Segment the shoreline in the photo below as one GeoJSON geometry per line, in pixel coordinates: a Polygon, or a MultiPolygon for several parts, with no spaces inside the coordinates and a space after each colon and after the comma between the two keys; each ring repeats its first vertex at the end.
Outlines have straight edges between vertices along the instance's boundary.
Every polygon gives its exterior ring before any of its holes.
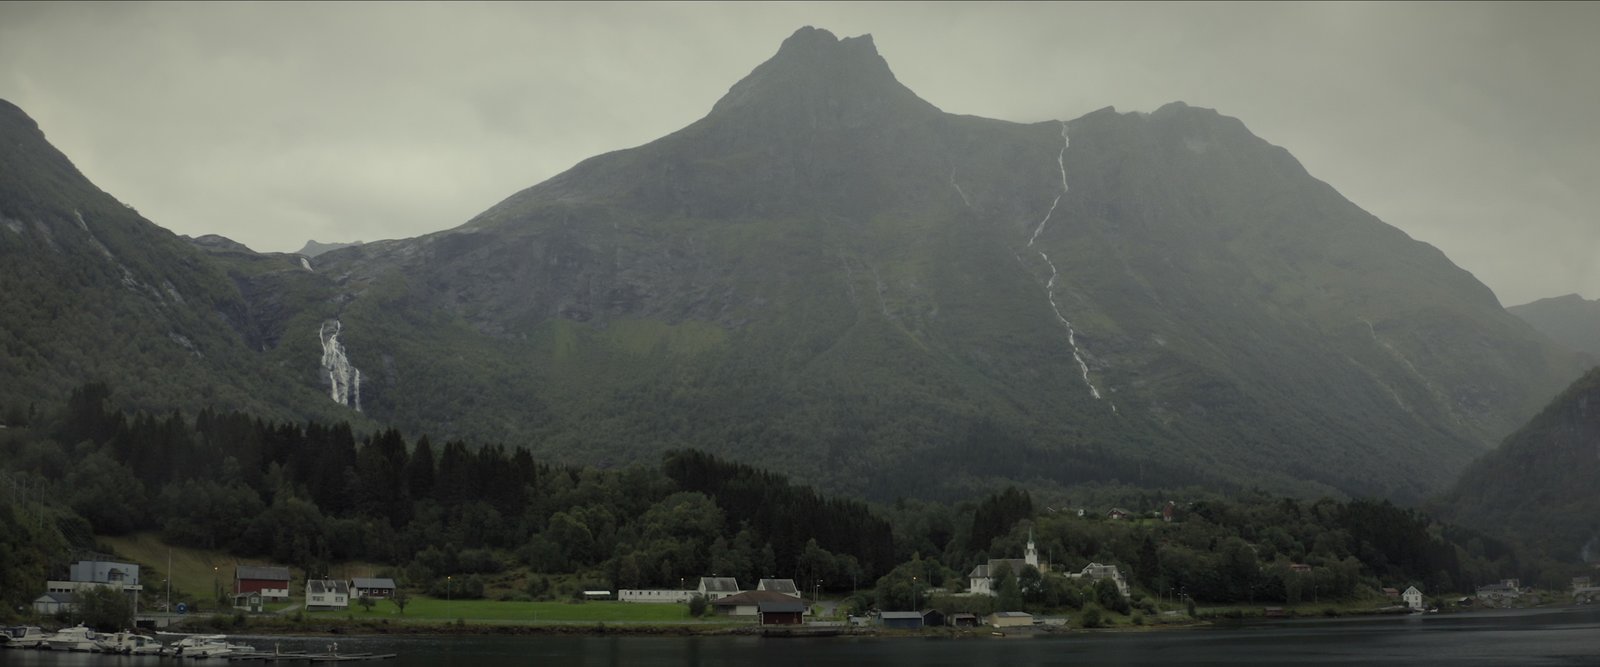
{"type": "MultiPolygon", "coordinates": [[[[1167,632],[1216,627],[1264,626],[1283,622],[1411,616],[1382,608],[1364,612],[1342,612],[1335,615],[1307,614],[1273,617],[1258,615],[1220,615],[1136,624],[1126,622],[1095,628],[1056,625],[997,628],[986,626],[971,628],[936,627],[913,630],[890,629],[879,626],[760,626],[750,622],[694,621],[679,623],[580,621],[554,621],[532,622],[458,619],[454,621],[426,620],[392,622],[388,619],[335,619],[294,621],[287,618],[252,618],[243,625],[220,624],[200,619],[158,631],[169,634],[202,634],[219,633],[243,636],[377,637],[390,636],[707,636],[826,637],[935,638],[959,639],[1045,637],[1084,634],[1167,632]]],[[[1427,616],[1454,616],[1490,613],[1500,609],[1452,610],[1427,616]]],[[[1558,605],[1517,608],[1525,610],[1559,611],[1580,605],[1558,605]]]]}

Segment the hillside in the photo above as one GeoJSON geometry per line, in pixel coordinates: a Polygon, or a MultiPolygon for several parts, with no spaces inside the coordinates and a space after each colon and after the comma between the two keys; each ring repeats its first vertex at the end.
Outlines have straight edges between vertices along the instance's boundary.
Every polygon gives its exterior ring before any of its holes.
{"type": "Polygon", "coordinates": [[[0,100],[0,242],[0,351],[0,405],[10,417],[27,414],[28,407],[64,399],[70,390],[92,380],[115,381],[123,407],[161,412],[181,408],[193,413],[206,406],[245,410],[264,416],[334,415],[336,411],[320,397],[314,369],[294,369],[267,362],[258,351],[277,342],[264,332],[253,310],[259,300],[240,292],[223,269],[177,235],[159,227],[88,181],[19,108],[0,100]]]}
{"type": "Polygon", "coordinates": [[[1600,368],[1582,377],[1497,449],[1472,464],[1440,503],[1443,517],[1496,534],[1513,537],[1538,551],[1569,562],[1600,562],[1600,489],[1594,482],[1600,478],[1600,368]]]}
{"type": "Polygon", "coordinates": [[[1553,340],[1569,348],[1600,358],[1600,300],[1586,300],[1576,294],[1569,294],[1564,296],[1544,299],[1521,305],[1509,307],[1507,310],[1553,340]]]}

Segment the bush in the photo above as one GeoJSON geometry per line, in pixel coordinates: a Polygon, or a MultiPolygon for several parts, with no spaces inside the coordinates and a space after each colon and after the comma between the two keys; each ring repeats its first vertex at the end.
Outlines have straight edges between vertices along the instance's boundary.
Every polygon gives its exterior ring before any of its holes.
{"type": "Polygon", "coordinates": [[[1098,628],[1106,625],[1102,609],[1097,604],[1089,603],[1084,605],[1079,617],[1079,624],[1081,628],[1098,628]]]}
{"type": "Polygon", "coordinates": [[[709,604],[704,595],[694,595],[689,602],[689,612],[692,617],[701,617],[706,615],[709,609],[709,604]]]}
{"type": "Polygon", "coordinates": [[[1145,624],[1145,617],[1143,613],[1139,612],[1134,612],[1131,617],[1131,623],[1137,626],[1141,626],[1145,624]]]}

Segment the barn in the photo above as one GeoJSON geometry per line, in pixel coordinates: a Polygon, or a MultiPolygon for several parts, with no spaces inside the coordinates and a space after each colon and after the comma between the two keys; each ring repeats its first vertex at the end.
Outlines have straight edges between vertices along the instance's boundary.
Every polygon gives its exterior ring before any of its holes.
{"type": "Polygon", "coordinates": [[[235,596],[251,593],[260,593],[263,598],[285,600],[289,597],[291,575],[288,567],[268,566],[254,566],[240,565],[235,567],[235,584],[233,592],[235,596]]]}

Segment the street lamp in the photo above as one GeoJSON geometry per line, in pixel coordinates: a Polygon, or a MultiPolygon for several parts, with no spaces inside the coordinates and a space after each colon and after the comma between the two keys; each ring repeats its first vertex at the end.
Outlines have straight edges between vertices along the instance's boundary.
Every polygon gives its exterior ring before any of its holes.
{"type": "Polygon", "coordinates": [[[447,606],[452,600],[452,591],[451,587],[452,581],[452,576],[447,575],[447,606]]]}
{"type": "Polygon", "coordinates": [[[213,567],[214,579],[214,598],[219,601],[221,597],[220,592],[220,587],[219,568],[215,566],[213,567]]]}
{"type": "Polygon", "coordinates": [[[912,611],[918,610],[919,606],[918,601],[918,577],[914,575],[912,578],[913,599],[912,611]]]}

